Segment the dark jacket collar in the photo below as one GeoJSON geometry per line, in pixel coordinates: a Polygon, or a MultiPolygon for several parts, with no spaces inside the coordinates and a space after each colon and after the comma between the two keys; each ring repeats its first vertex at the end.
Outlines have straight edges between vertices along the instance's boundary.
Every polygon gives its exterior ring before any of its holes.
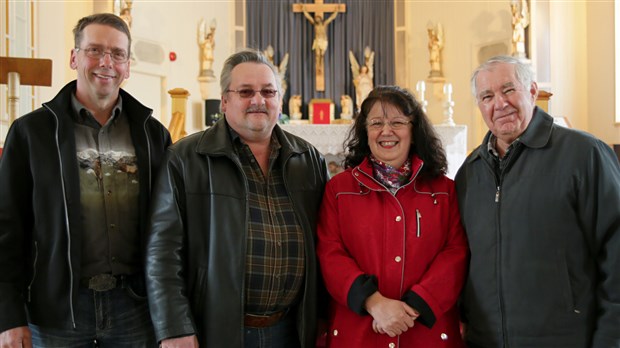
{"type": "MultiPolygon", "coordinates": [[[[526,147],[535,149],[545,147],[550,140],[554,124],[553,118],[539,107],[535,107],[533,115],[529,125],[524,132],[519,138],[519,141],[526,147]]],[[[474,151],[467,161],[469,164],[481,156],[485,158],[490,156],[487,150],[487,144],[491,135],[491,131],[488,131],[483,140],[481,145],[474,151]]]]}
{"type": "MultiPolygon", "coordinates": [[[[73,113],[71,105],[71,95],[75,92],[77,84],[77,80],[73,80],[63,87],[52,100],[44,104],[56,114],[60,122],[72,121],[71,116],[73,113]]],[[[127,92],[122,89],[119,90],[122,100],[122,107],[131,123],[143,124],[147,118],[151,116],[153,110],[145,106],[127,92]]]]}

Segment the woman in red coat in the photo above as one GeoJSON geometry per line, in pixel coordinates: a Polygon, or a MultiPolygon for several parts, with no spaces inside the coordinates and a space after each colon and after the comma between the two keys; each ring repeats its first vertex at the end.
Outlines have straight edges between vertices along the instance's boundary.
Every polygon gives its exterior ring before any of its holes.
{"type": "Polygon", "coordinates": [[[317,251],[326,286],[332,298],[329,311],[328,347],[465,347],[460,335],[456,302],[464,282],[468,256],[467,241],[461,225],[453,181],[446,177],[447,161],[439,139],[420,106],[408,91],[394,86],[382,86],[374,89],[363,103],[348,140],[344,172],[331,179],[326,187],[319,218],[317,251]]]}

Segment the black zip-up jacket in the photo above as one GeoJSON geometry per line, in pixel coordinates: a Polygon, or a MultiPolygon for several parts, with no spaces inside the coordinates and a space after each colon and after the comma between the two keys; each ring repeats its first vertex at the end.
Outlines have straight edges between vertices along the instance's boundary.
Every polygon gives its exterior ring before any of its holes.
{"type": "MultiPolygon", "coordinates": [[[[247,181],[231,141],[226,120],[222,119],[209,129],[182,139],[168,149],[166,159],[154,190],[151,232],[147,248],[147,287],[152,319],[158,341],[167,338],[196,334],[201,347],[243,347],[246,243],[249,208],[247,200],[247,181]]],[[[273,129],[281,145],[279,162],[282,167],[285,185],[304,235],[305,277],[297,312],[297,327],[303,347],[314,347],[316,335],[316,323],[319,300],[327,301],[316,293],[322,289],[315,250],[317,215],[328,174],[323,156],[313,147],[303,140],[282,130],[277,126],[273,129]]]]}
{"type": "MultiPolygon", "coordinates": [[[[9,129],[0,163],[0,332],[29,323],[52,328],[71,328],[75,326],[74,315],[80,276],[82,227],[80,201],[80,187],[71,104],[71,94],[76,90],[76,80],[66,85],[55,98],[38,109],[17,119],[9,129]]],[[[151,116],[152,110],[144,106],[122,89],[123,111],[128,115],[131,134],[138,162],[140,191],[139,198],[139,225],[141,236],[145,242],[148,208],[153,176],[160,164],[166,147],[171,143],[169,133],[158,121],[151,116]]]]}
{"type": "Polygon", "coordinates": [[[611,148],[589,134],[555,125],[552,118],[537,107],[527,129],[520,137],[520,144],[509,157],[503,171],[495,173],[493,156],[486,150],[490,132],[479,147],[468,157],[456,176],[456,185],[462,220],[469,242],[471,256],[469,272],[462,298],[463,318],[468,322],[467,341],[470,347],[501,348],[603,348],[620,347],[620,166],[611,148]]]}

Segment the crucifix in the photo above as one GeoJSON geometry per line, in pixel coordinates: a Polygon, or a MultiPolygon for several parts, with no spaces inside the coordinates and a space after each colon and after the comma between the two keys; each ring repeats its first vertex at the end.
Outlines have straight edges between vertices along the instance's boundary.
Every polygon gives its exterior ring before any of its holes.
{"type": "Polygon", "coordinates": [[[293,13],[302,13],[314,27],[315,35],[312,48],[315,52],[315,87],[316,91],[325,91],[324,62],[324,57],[328,45],[327,30],[327,26],[335,19],[339,12],[346,13],[346,4],[324,4],[322,0],[315,0],[315,2],[307,4],[301,3],[297,3],[293,4],[293,13]],[[324,20],[323,15],[327,12],[333,12],[328,19],[324,20]],[[314,17],[309,14],[310,12],[314,13],[314,17]]]}

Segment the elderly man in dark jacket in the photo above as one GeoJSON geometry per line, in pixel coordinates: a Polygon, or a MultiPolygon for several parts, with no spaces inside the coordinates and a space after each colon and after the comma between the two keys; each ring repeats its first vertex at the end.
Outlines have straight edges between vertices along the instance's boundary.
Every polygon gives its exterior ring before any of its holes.
{"type": "Polygon", "coordinates": [[[156,189],[152,214],[151,233],[147,249],[147,285],[155,330],[162,347],[229,347],[312,347],[315,343],[319,280],[315,250],[316,216],[328,174],[324,159],[317,150],[303,140],[281,130],[276,124],[281,106],[281,88],[277,71],[260,52],[242,51],[231,56],[225,63],[221,78],[223,118],[210,129],[183,139],[169,149],[156,189]]]}
{"type": "Polygon", "coordinates": [[[480,146],[473,151],[457,174],[456,181],[462,218],[471,250],[471,263],[462,301],[464,318],[467,322],[466,339],[470,347],[555,347],[559,348],[620,347],[620,189],[620,171],[617,159],[610,147],[589,134],[555,125],[551,116],[534,106],[538,90],[530,67],[517,59],[510,57],[496,57],[485,63],[474,72],[472,79],[473,90],[483,117],[490,130],[480,146]]]}

